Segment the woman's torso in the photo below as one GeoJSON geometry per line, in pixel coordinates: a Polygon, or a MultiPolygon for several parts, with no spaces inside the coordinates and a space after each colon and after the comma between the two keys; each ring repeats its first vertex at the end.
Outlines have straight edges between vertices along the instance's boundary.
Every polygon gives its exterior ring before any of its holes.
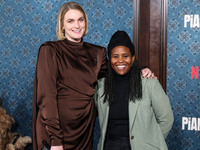
{"type": "MultiPolygon", "coordinates": [[[[92,149],[92,136],[95,119],[96,115],[93,98],[92,97],[95,92],[94,86],[95,87],[99,73],[100,72],[103,74],[105,67],[101,70],[103,61],[103,57],[104,53],[102,47],[97,46],[82,42],[77,44],[71,42],[67,40],[55,42],[50,42],[44,43],[51,47],[54,51],[57,64],[58,73],[56,85],[57,91],[56,100],[57,98],[58,111],[61,129],[63,133],[63,141],[64,149],[92,149]]],[[[44,134],[47,134],[45,130],[45,125],[41,121],[37,121],[38,128],[44,128],[44,134]]],[[[44,139],[49,136],[44,135],[44,139]]],[[[39,115],[37,119],[40,119],[39,115]]],[[[42,131],[41,129],[37,131],[42,131]]]]}

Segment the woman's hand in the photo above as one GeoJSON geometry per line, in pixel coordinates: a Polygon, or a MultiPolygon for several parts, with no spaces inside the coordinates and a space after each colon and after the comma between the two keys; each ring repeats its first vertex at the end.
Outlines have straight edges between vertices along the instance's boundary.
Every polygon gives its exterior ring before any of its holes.
{"type": "Polygon", "coordinates": [[[151,79],[154,78],[158,79],[157,78],[154,74],[155,73],[151,73],[153,72],[148,68],[144,68],[146,69],[142,69],[142,75],[143,77],[147,77],[147,78],[151,77],[151,79]]]}
{"type": "Polygon", "coordinates": [[[49,150],[64,150],[63,146],[51,146],[51,149],[49,150]]]}

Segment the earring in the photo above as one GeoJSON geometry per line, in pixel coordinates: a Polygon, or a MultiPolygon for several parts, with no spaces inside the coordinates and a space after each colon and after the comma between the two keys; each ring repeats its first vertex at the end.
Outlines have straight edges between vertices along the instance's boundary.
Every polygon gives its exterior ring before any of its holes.
{"type": "Polygon", "coordinates": [[[63,36],[65,36],[65,29],[62,29],[63,36]]]}

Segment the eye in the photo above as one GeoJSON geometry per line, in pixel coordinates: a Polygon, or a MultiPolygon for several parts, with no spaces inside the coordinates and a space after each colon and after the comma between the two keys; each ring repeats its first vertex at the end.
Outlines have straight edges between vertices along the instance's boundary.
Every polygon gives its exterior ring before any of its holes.
{"type": "Polygon", "coordinates": [[[112,58],[118,58],[118,55],[113,55],[112,58]]]}
{"type": "Polygon", "coordinates": [[[84,18],[80,18],[79,21],[82,22],[84,21],[84,18]]]}
{"type": "Polygon", "coordinates": [[[125,54],[123,55],[125,59],[126,58],[130,56],[126,54],[125,54]]]}
{"type": "Polygon", "coordinates": [[[67,23],[72,23],[74,21],[72,20],[67,20],[67,23]]]}

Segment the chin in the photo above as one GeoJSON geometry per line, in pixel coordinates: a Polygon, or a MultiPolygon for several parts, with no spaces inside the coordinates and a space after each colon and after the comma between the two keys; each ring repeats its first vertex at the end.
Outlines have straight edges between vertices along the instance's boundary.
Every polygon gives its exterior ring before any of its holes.
{"type": "Polygon", "coordinates": [[[81,40],[82,36],[78,36],[77,38],[77,36],[73,38],[76,40],[81,40]]]}
{"type": "Polygon", "coordinates": [[[79,39],[83,37],[83,33],[78,33],[80,34],[74,34],[73,38],[74,36],[74,39],[79,39]]]}
{"type": "Polygon", "coordinates": [[[125,73],[116,73],[119,75],[125,75],[125,73]]]}
{"type": "Polygon", "coordinates": [[[73,38],[74,41],[81,41],[81,38],[73,38]]]}

